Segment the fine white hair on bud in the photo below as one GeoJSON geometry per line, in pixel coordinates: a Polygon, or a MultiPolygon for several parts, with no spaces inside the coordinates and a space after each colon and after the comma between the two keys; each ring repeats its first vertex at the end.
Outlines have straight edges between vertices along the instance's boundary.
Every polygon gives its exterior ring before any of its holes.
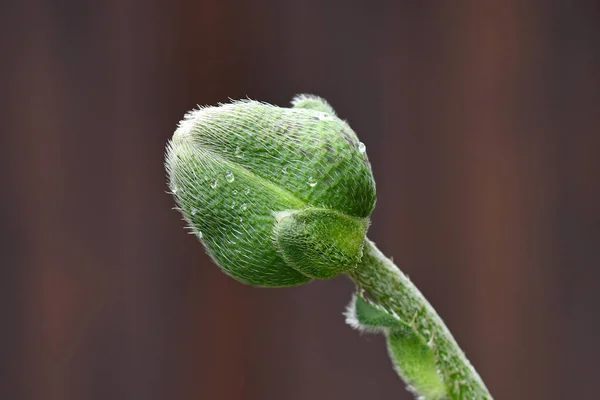
{"type": "Polygon", "coordinates": [[[168,173],[171,191],[186,222],[201,240],[210,256],[226,273],[243,282],[263,286],[283,286],[296,285],[314,278],[327,278],[355,267],[360,259],[370,215],[375,205],[375,186],[369,162],[356,135],[346,122],[338,118],[329,104],[316,96],[300,95],[294,99],[292,108],[284,108],[250,100],[238,101],[213,107],[203,107],[188,113],[180,123],[167,147],[165,166],[168,173]]]}

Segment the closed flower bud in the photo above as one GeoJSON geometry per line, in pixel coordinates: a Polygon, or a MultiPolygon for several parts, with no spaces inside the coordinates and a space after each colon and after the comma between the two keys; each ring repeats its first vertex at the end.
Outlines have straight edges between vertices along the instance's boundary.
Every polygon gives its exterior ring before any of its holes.
{"type": "Polygon", "coordinates": [[[282,108],[254,101],[242,101],[191,111],[181,122],[167,148],[166,163],[171,189],[180,210],[192,230],[202,241],[208,253],[225,272],[242,282],[263,286],[286,286],[300,284],[314,278],[328,278],[354,268],[360,260],[369,218],[375,203],[375,185],[364,147],[347,123],[338,118],[329,104],[316,96],[298,96],[292,108],[282,108]]]}

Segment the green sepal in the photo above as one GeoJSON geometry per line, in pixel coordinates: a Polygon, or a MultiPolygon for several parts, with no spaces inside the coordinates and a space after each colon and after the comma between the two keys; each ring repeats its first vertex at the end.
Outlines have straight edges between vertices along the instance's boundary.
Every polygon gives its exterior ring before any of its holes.
{"type": "Polygon", "coordinates": [[[352,217],[329,209],[311,208],[300,210],[275,213],[276,222],[274,231],[277,245],[285,261],[296,270],[311,278],[326,279],[355,268],[362,256],[363,243],[368,225],[368,219],[352,217]]]}
{"type": "Polygon", "coordinates": [[[335,116],[336,115],[335,111],[331,105],[326,101],[324,99],[317,96],[306,94],[301,94],[294,97],[292,104],[294,108],[301,108],[319,111],[335,116]]]}

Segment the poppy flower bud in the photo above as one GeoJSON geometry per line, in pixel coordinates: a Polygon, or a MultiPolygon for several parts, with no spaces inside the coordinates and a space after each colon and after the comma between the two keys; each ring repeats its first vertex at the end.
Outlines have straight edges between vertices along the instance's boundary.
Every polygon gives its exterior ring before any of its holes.
{"type": "Polygon", "coordinates": [[[285,286],[301,284],[313,278],[328,278],[355,268],[360,259],[370,215],[375,205],[375,185],[364,147],[346,122],[337,117],[328,103],[318,97],[302,95],[294,99],[292,108],[283,108],[255,101],[239,101],[214,107],[201,108],[188,113],[179,125],[167,147],[165,164],[169,177],[171,191],[183,216],[192,230],[201,240],[212,259],[228,274],[241,282],[262,286],[285,286]]]}

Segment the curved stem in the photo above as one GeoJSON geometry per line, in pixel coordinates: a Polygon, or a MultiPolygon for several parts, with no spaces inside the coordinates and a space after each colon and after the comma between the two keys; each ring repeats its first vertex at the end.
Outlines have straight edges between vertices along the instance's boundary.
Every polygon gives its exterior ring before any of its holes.
{"type": "Polygon", "coordinates": [[[362,261],[355,270],[347,275],[368,295],[369,299],[397,315],[400,319],[409,323],[424,337],[430,338],[438,369],[446,387],[449,399],[456,400],[491,400],[492,396],[440,317],[418,289],[400,269],[377,248],[374,243],[366,239],[362,261]]]}

